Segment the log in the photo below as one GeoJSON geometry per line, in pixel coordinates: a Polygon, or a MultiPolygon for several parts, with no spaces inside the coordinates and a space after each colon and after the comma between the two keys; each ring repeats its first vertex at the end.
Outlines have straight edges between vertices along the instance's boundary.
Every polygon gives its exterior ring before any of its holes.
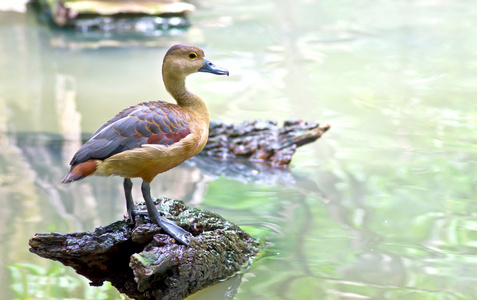
{"type": "MultiPolygon", "coordinates": [[[[192,234],[188,246],[178,244],[158,226],[150,222],[147,217],[137,216],[134,228],[123,219],[103,227],[98,227],[94,231],[63,234],[59,233],[37,234],[29,240],[30,251],[42,257],[62,262],[64,265],[73,267],[77,272],[90,280],[92,286],[100,286],[105,281],[109,281],[121,292],[134,299],[182,299],[199,290],[228,278],[241,271],[247,269],[263,248],[264,242],[253,237],[220,216],[209,211],[188,207],[181,201],[163,198],[161,208],[167,218],[174,220],[177,224],[192,234]]],[[[146,210],[141,203],[136,209],[146,210]]]]}
{"type": "Polygon", "coordinates": [[[226,124],[220,121],[211,121],[209,128],[209,140],[203,151],[203,154],[224,159],[246,158],[252,161],[257,161],[262,162],[267,161],[276,166],[284,166],[289,164],[293,155],[298,147],[315,141],[323,135],[330,128],[330,124],[323,125],[317,122],[308,122],[300,120],[289,120],[285,121],[282,127],[278,126],[276,121],[269,121],[255,120],[253,121],[248,121],[238,124],[226,124]]]}
{"type": "Polygon", "coordinates": [[[189,13],[196,9],[192,4],[179,1],[180,0],[137,0],[133,1],[123,0],[34,0],[38,4],[42,13],[50,18],[52,22],[61,27],[72,27],[86,31],[97,29],[105,31],[144,31],[145,28],[148,31],[166,29],[163,27],[175,26],[177,27],[190,25],[186,18],[189,13]],[[179,17],[183,20],[174,19],[171,24],[167,19],[172,17],[179,17]]]}

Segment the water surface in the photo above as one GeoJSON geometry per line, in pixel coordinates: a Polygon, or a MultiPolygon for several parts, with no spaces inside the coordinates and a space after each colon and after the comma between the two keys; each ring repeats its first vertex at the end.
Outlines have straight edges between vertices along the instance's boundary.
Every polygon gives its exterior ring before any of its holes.
{"type": "MultiPolygon", "coordinates": [[[[34,14],[0,11],[0,237],[0,299],[118,299],[117,291],[109,287],[89,287],[87,281],[59,263],[47,261],[28,252],[28,239],[37,232],[67,232],[89,230],[121,218],[125,211],[121,178],[91,178],[69,185],[58,184],[68,169],[68,161],[81,144],[81,134],[86,136],[121,109],[144,100],[170,99],[162,85],[160,68],[165,51],[176,42],[200,45],[212,62],[230,70],[230,78],[198,73],[188,78],[188,88],[205,98],[212,118],[229,122],[257,119],[282,120],[296,118],[330,123],[333,128],[315,143],[299,149],[288,171],[254,166],[241,167],[244,173],[227,174],[234,166],[218,166],[218,173],[204,168],[200,159],[155,178],[152,195],[183,199],[187,204],[215,211],[270,243],[264,256],[244,274],[193,296],[197,299],[381,299],[473,299],[477,297],[477,199],[476,195],[477,153],[477,103],[473,98],[477,91],[477,4],[467,1],[257,1],[208,1],[197,2],[197,11],[191,15],[192,28],[162,35],[114,37],[103,35],[98,46],[98,36],[82,37],[70,32],[53,30],[39,23],[34,14]]],[[[140,190],[134,190],[135,199],[140,199],[140,190]]]]}

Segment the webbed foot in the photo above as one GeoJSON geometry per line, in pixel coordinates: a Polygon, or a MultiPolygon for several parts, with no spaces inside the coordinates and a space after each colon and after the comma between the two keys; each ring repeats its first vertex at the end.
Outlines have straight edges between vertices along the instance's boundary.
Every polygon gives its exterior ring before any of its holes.
{"type": "Polygon", "coordinates": [[[156,220],[156,224],[158,225],[171,236],[175,239],[182,244],[188,246],[187,237],[188,236],[192,234],[190,233],[179,226],[173,221],[166,218],[162,216],[159,216],[156,220]]]}

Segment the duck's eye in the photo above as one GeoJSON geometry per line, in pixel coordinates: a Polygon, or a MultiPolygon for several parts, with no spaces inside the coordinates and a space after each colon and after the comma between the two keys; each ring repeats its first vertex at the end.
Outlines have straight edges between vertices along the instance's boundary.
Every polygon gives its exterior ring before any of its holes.
{"type": "Polygon", "coordinates": [[[194,52],[190,52],[188,56],[190,59],[194,59],[197,58],[197,54],[194,52]]]}

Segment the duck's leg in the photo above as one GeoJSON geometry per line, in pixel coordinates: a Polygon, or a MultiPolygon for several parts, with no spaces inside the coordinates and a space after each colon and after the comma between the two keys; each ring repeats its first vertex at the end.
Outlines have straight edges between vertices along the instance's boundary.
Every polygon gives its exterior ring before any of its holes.
{"type": "Polygon", "coordinates": [[[135,223],[135,216],[137,215],[137,211],[135,209],[134,203],[131,192],[133,184],[130,178],[124,178],[124,182],[123,183],[125,194],[127,211],[130,223],[133,224],[135,223]]]}
{"type": "Polygon", "coordinates": [[[190,233],[180,227],[173,222],[161,216],[160,215],[154,203],[150,193],[150,183],[143,181],[141,188],[144,199],[145,200],[149,217],[152,221],[158,225],[171,236],[178,241],[185,245],[189,245],[186,241],[186,236],[190,234],[190,233]]]}

